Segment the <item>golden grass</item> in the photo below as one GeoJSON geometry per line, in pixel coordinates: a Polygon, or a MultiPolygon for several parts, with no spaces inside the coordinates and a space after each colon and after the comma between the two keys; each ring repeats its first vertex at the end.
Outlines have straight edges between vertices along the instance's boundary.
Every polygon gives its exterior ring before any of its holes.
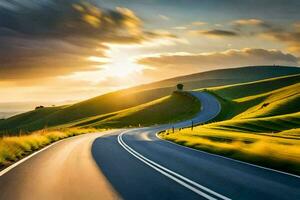
{"type": "Polygon", "coordinates": [[[51,130],[43,130],[35,132],[29,135],[11,136],[5,136],[0,139],[0,168],[8,165],[15,161],[16,161],[33,152],[34,151],[39,149],[49,144],[64,138],[87,133],[94,132],[97,130],[95,129],[89,129],[69,128],[71,129],[51,130]]]}
{"type": "Polygon", "coordinates": [[[300,174],[300,138],[298,134],[300,129],[289,130],[290,137],[275,134],[266,133],[256,134],[250,133],[225,130],[218,130],[207,128],[200,128],[200,127],[191,132],[191,129],[184,129],[180,131],[176,131],[175,133],[165,132],[160,134],[161,138],[175,142],[183,145],[202,150],[249,162],[258,164],[269,167],[294,173],[300,174]]]}

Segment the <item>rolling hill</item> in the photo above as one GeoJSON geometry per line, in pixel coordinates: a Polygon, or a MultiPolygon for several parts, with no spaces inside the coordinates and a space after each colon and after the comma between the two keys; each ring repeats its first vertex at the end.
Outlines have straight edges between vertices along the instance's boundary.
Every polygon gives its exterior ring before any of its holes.
{"type": "Polygon", "coordinates": [[[222,104],[222,110],[219,116],[213,122],[190,129],[186,129],[173,133],[166,132],[160,135],[165,139],[170,140],[191,147],[249,162],[298,174],[300,174],[300,158],[299,154],[300,144],[300,74],[298,74],[239,84],[209,88],[205,90],[216,96],[222,104]]]}
{"type": "MultiPolygon", "coordinates": [[[[252,67],[245,67],[210,71],[191,75],[178,77],[140,86],[109,93],[84,101],[71,105],[56,107],[48,107],[28,112],[0,121],[0,132],[5,133],[18,133],[20,130],[25,132],[32,131],[49,127],[60,126],[79,122],[83,120],[88,120],[92,117],[101,121],[105,118],[112,120],[117,120],[116,116],[119,116],[118,120],[125,120],[120,113],[117,115],[113,113],[126,109],[148,103],[157,99],[170,95],[175,90],[174,86],[180,82],[184,84],[186,89],[194,89],[228,85],[229,84],[243,83],[251,81],[255,81],[268,78],[283,76],[300,73],[300,68],[295,67],[273,66],[254,66],[252,67]]],[[[147,123],[143,121],[142,125],[150,125],[151,123],[147,123]]],[[[153,121],[152,123],[159,123],[153,121]]]]}
{"type": "Polygon", "coordinates": [[[148,126],[158,124],[164,124],[181,121],[185,119],[191,118],[199,112],[201,106],[197,99],[187,93],[181,92],[174,92],[173,94],[144,104],[127,109],[116,112],[89,118],[67,125],[73,127],[114,128],[131,127],[148,126]]]}

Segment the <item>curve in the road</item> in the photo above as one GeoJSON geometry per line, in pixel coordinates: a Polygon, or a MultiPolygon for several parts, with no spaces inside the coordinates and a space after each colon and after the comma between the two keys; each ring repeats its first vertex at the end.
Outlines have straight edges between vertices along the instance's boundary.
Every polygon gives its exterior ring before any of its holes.
{"type": "MultiPolygon", "coordinates": [[[[300,177],[289,175],[239,162],[219,156],[191,149],[162,140],[156,137],[156,133],[173,126],[177,128],[191,126],[191,120],[178,123],[152,127],[124,130],[115,130],[102,133],[90,134],[70,138],[58,143],[35,155],[0,176],[0,200],[36,200],[43,199],[47,200],[84,199],[141,199],[145,200],[170,199],[245,199],[300,200],[300,177]]],[[[211,119],[219,113],[221,108],[219,103],[211,94],[192,92],[202,102],[202,110],[192,119],[195,124],[204,122],[211,119]]]]}
{"type": "MultiPolygon", "coordinates": [[[[160,173],[176,182],[186,188],[205,198],[205,199],[214,200],[218,197],[220,199],[227,200],[231,199],[223,195],[209,189],[171,170],[167,168],[160,165],[154,161],[150,160],[134,150],[123,141],[123,136],[127,131],[123,131],[118,137],[118,142],[124,149],[135,157],[143,162],[147,165],[160,173]]],[[[175,128],[182,128],[191,126],[193,122],[194,125],[206,122],[214,118],[219,114],[221,110],[221,106],[218,100],[214,97],[208,93],[202,92],[188,92],[192,95],[198,99],[201,103],[201,110],[196,115],[196,116],[189,120],[172,124],[162,125],[155,128],[158,129],[163,130],[170,127],[175,128]]]]}
{"type": "Polygon", "coordinates": [[[221,108],[220,104],[215,97],[207,93],[201,92],[192,92],[192,94],[200,100],[202,105],[201,111],[193,119],[178,123],[146,128],[142,128],[127,130],[120,134],[106,136],[98,139],[94,142],[92,150],[93,155],[101,170],[121,197],[125,199],[300,199],[299,186],[300,188],[300,180],[296,177],[274,171],[264,169],[227,159],[203,152],[190,149],[157,138],[156,133],[172,127],[179,128],[191,126],[191,120],[196,124],[203,123],[212,119],[219,114],[221,108]]]}

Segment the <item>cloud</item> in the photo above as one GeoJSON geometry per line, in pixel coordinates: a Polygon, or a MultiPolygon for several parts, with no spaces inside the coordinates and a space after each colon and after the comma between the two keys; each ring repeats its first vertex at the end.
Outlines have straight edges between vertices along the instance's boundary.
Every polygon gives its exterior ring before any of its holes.
{"type": "Polygon", "coordinates": [[[238,36],[238,33],[233,31],[217,29],[212,29],[214,30],[195,30],[191,31],[192,34],[199,35],[203,35],[211,37],[233,37],[238,36]]]}
{"type": "Polygon", "coordinates": [[[272,24],[262,20],[256,19],[242,19],[234,21],[232,23],[236,31],[237,30],[240,34],[241,35],[249,35],[262,36],[266,39],[270,39],[284,43],[287,45],[287,50],[298,55],[300,55],[300,28],[299,23],[295,23],[285,28],[278,25],[272,24]],[[249,27],[251,28],[249,31],[249,27]]]}
{"type": "Polygon", "coordinates": [[[195,26],[202,26],[208,24],[206,22],[200,21],[196,21],[192,22],[192,25],[195,26]]]}
{"type": "MultiPolygon", "coordinates": [[[[249,36],[258,34],[265,30],[270,29],[274,29],[273,25],[270,24],[262,20],[258,19],[240,19],[230,22],[228,30],[219,29],[201,30],[195,30],[190,32],[197,35],[203,35],[211,37],[219,37],[217,38],[224,37],[228,37],[245,36],[249,36]]],[[[220,27],[224,26],[221,24],[215,24],[215,26],[220,27]]]]}
{"type": "Polygon", "coordinates": [[[230,22],[229,26],[229,30],[216,29],[206,30],[194,30],[189,32],[195,35],[201,35],[218,38],[225,37],[262,37],[266,39],[272,40],[283,43],[287,46],[288,51],[295,54],[300,55],[300,22],[297,22],[284,27],[277,24],[275,24],[259,19],[251,18],[249,19],[238,19],[230,22]]]}
{"type": "Polygon", "coordinates": [[[256,19],[239,19],[241,20],[236,20],[232,22],[233,26],[234,29],[240,33],[240,35],[248,35],[263,36],[264,39],[269,39],[281,42],[286,44],[287,46],[287,50],[298,55],[300,55],[300,26],[297,22],[293,24],[286,27],[282,27],[278,25],[272,24],[262,20],[256,19]]]}
{"type": "Polygon", "coordinates": [[[170,19],[168,16],[164,15],[160,15],[162,14],[158,15],[160,19],[167,21],[171,20],[170,19]]]}
{"type": "Polygon", "coordinates": [[[184,26],[175,26],[177,27],[173,27],[172,29],[179,30],[186,30],[188,28],[184,26]]]}
{"type": "Polygon", "coordinates": [[[0,75],[1,81],[23,79],[50,77],[60,75],[67,74],[78,71],[93,70],[100,69],[95,66],[96,63],[92,60],[86,59],[91,56],[105,57],[108,49],[107,43],[126,44],[138,44],[156,39],[167,38],[174,38],[177,36],[170,34],[153,32],[144,30],[142,20],[130,9],[118,7],[114,10],[104,9],[99,6],[88,1],[72,0],[58,1],[60,0],[39,1],[35,0],[31,1],[27,1],[15,0],[16,1],[7,2],[0,4],[0,42],[1,46],[0,51],[0,75]]]}
{"type": "Polygon", "coordinates": [[[152,71],[150,68],[147,72],[149,76],[157,76],[161,77],[161,74],[168,74],[168,76],[174,76],[180,74],[186,74],[215,69],[241,66],[258,65],[298,65],[298,58],[290,54],[286,54],[280,51],[276,50],[254,49],[248,48],[240,50],[235,50],[233,49],[221,52],[205,53],[193,54],[189,53],[185,53],[163,54],[151,56],[140,58],[137,62],[140,64],[152,67],[152,71]]]}
{"type": "Polygon", "coordinates": [[[238,19],[240,20],[236,20],[232,22],[234,25],[241,26],[256,25],[254,26],[260,25],[258,26],[266,24],[265,22],[259,19],[238,19]]]}
{"type": "Polygon", "coordinates": [[[284,31],[279,29],[275,30],[268,30],[260,34],[263,36],[268,39],[270,39],[278,41],[283,43],[287,45],[287,50],[298,55],[300,55],[300,30],[295,27],[295,28],[289,31],[284,31]]]}
{"type": "Polygon", "coordinates": [[[293,26],[296,30],[300,30],[300,22],[297,22],[293,24],[293,26]]]}

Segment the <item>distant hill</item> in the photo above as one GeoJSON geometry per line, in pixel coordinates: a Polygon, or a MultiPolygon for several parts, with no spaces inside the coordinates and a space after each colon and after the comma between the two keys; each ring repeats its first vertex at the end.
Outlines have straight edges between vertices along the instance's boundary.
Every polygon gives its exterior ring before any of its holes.
{"type": "Polygon", "coordinates": [[[118,91],[109,93],[96,97],[71,105],[56,107],[48,107],[28,112],[0,121],[0,132],[5,133],[15,132],[16,134],[20,130],[29,131],[75,122],[86,118],[118,111],[143,104],[171,94],[175,89],[175,85],[180,82],[184,84],[186,89],[188,90],[200,88],[206,88],[246,82],[276,77],[296,74],[300,74],[300,68],[296,67],[276,66],[253,66],[249,67],[245,67],[225,69],[216,70],[183,76],[173,78],[118,91]]]}
{"type": "Polygon", "coordinates": [[[225,85],[237,83],[241,83],[259,80],[288,75],[296,74],[300,74],[300,67],[278,66],[248,66],[246,67],[231,68],[225,69],[221,69],[203,72],[188,75],[184,76],[180,76],[160,81],[136,87],[134,88],[139,89],[150,89],[164,87],[172,87],[179,82],[185,83],[185,88],[188,89],[206,88],[208,87],[225,85]]]}
{"type": "Polygon", "coordinates": [[[12,116],[16,115],[20,113],[22,113],[22,111],[13,111],[9,112],[0,112],[0,119],[3,119],[8,118],[12,116]]]}

